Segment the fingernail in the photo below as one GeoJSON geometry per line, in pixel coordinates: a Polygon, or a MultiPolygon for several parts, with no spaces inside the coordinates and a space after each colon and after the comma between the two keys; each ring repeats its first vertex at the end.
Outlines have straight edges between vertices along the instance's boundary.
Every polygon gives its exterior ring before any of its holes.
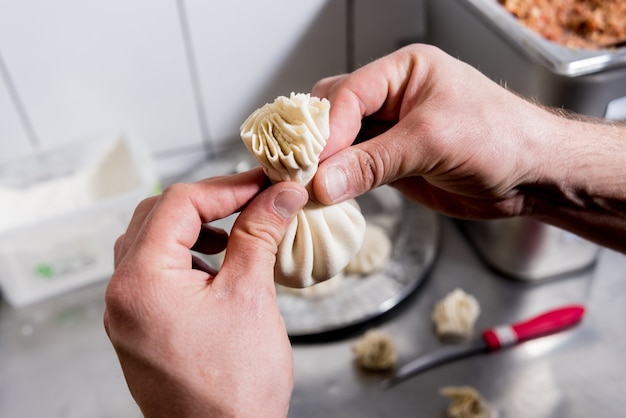
{"type": "Polygon", "coordinates": [[[296,190],[287,189],[280,192],[275,198],[273,206],[276,212],[285,218],[291,218],[302,208],[307,198],[304,194],[296,190]]]}
{"type": "Polygon", "coordinates": [[[339,200],[346,194],[347,188],[347,179],[345,174],[343,170],[335,166],[326,169],[324,175],[324,184],[327,193],[332,202],[335,202],[339,200]]]}

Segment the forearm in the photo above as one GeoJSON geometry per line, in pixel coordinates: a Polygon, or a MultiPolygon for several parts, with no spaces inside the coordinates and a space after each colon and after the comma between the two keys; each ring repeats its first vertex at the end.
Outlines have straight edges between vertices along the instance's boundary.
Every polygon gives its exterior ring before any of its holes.
{"type": "Polygon", "coordinates": [[[626,123],[586,119],[582,117],[559,117],[555,118],[551,140],[553,147],[542,158],[542,180],[535,185],[527,186],[529,214],[534,218],[568,230],[603,245],[626,253],[626,123]]]}

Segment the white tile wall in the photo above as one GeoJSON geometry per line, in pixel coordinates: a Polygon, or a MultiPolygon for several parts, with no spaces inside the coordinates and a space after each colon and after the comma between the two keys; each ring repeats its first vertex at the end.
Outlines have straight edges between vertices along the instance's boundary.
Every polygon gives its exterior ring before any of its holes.
{"type": "MultiPolygon", "coordinates": [[[[52,2],[44,0],[14,0],[0,3],[0,49],[24,104],[42,143],[48,147],[64,141],[123,131],[148,142],[155,151],[200,141],[196,117],[174,2],[170,0],[103,1],[63,0],[52,2]]],[[[4,126],[1,132],[4,141],[4,126]]]]}
{"type": "Polygon", "coordinates": [[[343,1],[321,0],[256,2],[248,0],[234,0],[217,4],[201,0],[188,0],[187,8],[201,83],[202,96],[205,104],[209,131],[212,140],[218,143],[239,138],[239,126],[254,109],[280,95],[288,95],[291,91],[308,92],[315,81],[324,76],[345,71],[345,6],[343,1]]]}
{"type": "MultiPolygon", "coordinates": [[[[154,153],[161,156],[187,149],[201,149],[203,141],[217,144],[238,139],[239,125],[253,109],[281,94],[297,91],[308,91],[316,79],[347,70],[347,1],[353,1],[355,24],[355,62],[361,64],[396,48],[400,39],[419,34],[421,0],[321,0],[256,2],[252,0],[209,1],[205,0],[110,0],[106,1],[64,0],[8,0],[0,3],[0,52],[39,139],[45,148],[61,142],[123,131],[146,142],[154,153]],[[190,51],[197,77],[195,85],[189,65],[190,51]],[[190,35],[192,49],[185,49],[185,33],[190,35]],[[186,27],[181,24],[181,16],[186,19],[186,27]]],[[[2,156],[29,149],[27,137],[8,95],[4,80],[0,79],[0,152],[2,156]]]]}
{"type": "Polygon", "coordinates": [[[2,82],[0,77],[0,163],[11,155],[24,154],[30,150],[30,143],[21,123],[18,116],[17,110],[9,93],[8,86],[2,82]]]}

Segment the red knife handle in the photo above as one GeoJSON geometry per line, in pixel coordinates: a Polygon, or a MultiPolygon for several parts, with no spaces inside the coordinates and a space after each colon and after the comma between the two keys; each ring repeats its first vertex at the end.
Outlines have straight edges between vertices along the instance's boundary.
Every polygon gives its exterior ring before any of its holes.
{"type": "Polygon", "coordinates": [[[561,331],[574,325],[581,321],[585,308],[581,305],[569,305],[549,311],[527,320],[521,322],[493,327],[484,331],[482,335],[490,351],[510,346],[532,339],[561,331]]]}

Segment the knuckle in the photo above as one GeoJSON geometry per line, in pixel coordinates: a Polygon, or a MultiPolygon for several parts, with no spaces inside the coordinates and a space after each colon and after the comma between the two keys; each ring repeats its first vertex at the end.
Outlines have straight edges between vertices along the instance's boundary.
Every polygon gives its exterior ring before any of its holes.
{"type": "Polygon", "coordinates": [[[246,236],[251,237],[254,245],[259,247],[273,254],[276,254],[278,246],[282,239],[282,234],[279,228],[275,223],[268,221],[264,222],[243,222],[239,230],[246,236]]]}
{"type": "Polygon", "coordinates": [[[115,270],[107,286],[105,293],[105,301],[107,308],[115,311],[120,308],[127,305],[128,301],[128,293],[125,288],[124,284],[129,282],[129,275],[123,266],[119,266],[115,270]]]}
{"type": "Polygon", "coordinates": [[[107,332],[112,340],[119,323],[120,324],[129,323],[130,314],[128,306],[129,302],[127,299],[126,293],[122,287],[118,285],[118,281],[115,277],[117,273],[115,273],[105,292],[106,320],[107,332]]]}
{"type": "Polygon", "coordinates": [[[116,346],[124,345],[125,341],[124,336],[135,334],[143,327],[142,323],[149,317],[145,309],[146,302],[150,299],[150,294],[142,291],[141,298],[129,283],[133,281],[133,272],[132,268],[126,268],[125,265],[121,265],[114,272],[107,286],[104,297],[105,303],[105,310],[104,321],[107,333],[112,343],[116,346]]]}
{"type": "Polygon", "coordinates": [[[155,204],[160,198],[160,196],[153,196],[145,198],[138,203],[136,207],[133,215],[135,216],[139,216],[147,213],[153,208],[155,204]]]}
{"type": "Polygon", "coordinates": [[[160,199],[168,200],[172,199],[173,200],[178,200],[189,196],[190,192],[190,185],[185,183],[175,183],[168,186],[163,192],[160,199]]]}
{"type": "Polygon", "coordinates": [[[355,176],[359,178],[359,183],[363,185],[364,190],[362,192],[373,189],[380,186],[386,182],[386,168],[391,166],[393,161],[387,149],[379,147],[374,151],[376,152],[365,149],[361,149],[357,151],[356,156],[358,160],[358,171],[355,176]]]}
{"type": "Polygon", "coordinates": [[[125,244],[126,234],[121,234],[116,240],[114,244],[114,265],[117,266],[122,258],[124,257],[125,248],[125,244]]]}

